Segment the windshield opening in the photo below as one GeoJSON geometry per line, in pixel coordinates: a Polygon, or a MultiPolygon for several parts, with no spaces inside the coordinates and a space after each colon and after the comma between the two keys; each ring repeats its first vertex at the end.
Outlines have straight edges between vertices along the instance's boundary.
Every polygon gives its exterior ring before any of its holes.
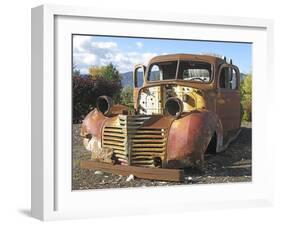
{"type": "Polygon", "coordinates": [[[175,79],[177,68],[178,61],[170,61],[168,62],[161,62],[152,64],[149,69],[148,80],[151,81],[166,80],[171,79],[175,79]]]}
{"type": "Polygon", "coordinates": [[[210,64],[206,62],[188,61],[169,61],[171,62],[161,62],[152,64],[149,69],[148,74],[148,81],[155,81],[171,79],[176,79],[202,83],[207,83],[211,81],[211,64],[210,64]],[[176,77],[177,70],[177,66],[178,67],[178,73],[176,77]],[[179,62],[179,68],[178,66],[178,62],[179,62]]]}

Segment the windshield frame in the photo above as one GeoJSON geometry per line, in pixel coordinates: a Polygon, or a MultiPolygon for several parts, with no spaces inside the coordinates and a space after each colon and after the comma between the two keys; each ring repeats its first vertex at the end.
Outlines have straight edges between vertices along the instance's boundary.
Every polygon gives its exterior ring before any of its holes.
{"type": "Polygon", "coordinates": [[[214,64],[209,62],[205,60],[201,60],[197,59],[196,60],[184,59],[178,59],[176,60],[165,60],[157,62],[152,62],[148,65],[148,69],[146,72],[146,82],[150,84],[151,83],[156,83],[168,81],[177,81],[190,83],[203,84],[209,84],[213,82],[214,78],[214,64]],[[210,80],[207,82],[203,82],[196,80],[192,80],[190,81],[178,78],[179,66],[181,61],[187,61],[197,63],[195,62],[201,63],[205,63],[210,65],[210,80]],[[173,61],[177,61],[176,74],[174,79],[155,80],[149,80],[151,69],[155,64],[163,62],[175,62],[173,61]]]}

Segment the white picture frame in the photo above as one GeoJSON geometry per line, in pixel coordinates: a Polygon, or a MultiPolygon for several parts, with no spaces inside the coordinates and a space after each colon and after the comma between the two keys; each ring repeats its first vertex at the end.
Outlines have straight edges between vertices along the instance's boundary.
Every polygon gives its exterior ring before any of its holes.
{"type": "Polygon", "coordinates": [[[103,9],[50,5],[44,5],[32,9],[32,187],[32,193],[31,210],[32,216],[42,220],[48,220],[105,216],[140,214],[166,212],[175,212],[199,209],[258,206],[263,205],[271,205],[273,200],[273,179],[267,176],[273,168],[273,150],[269,149],[268,139],[261,139],[264,132],[268,133],[268,128],[266,124],[267,113],[264,107],[271,103],[260,90],[267,92],[269,96],[272,91],[268,87],[273,84],[274,80],[273,76],[261,76],[272,74],[273,42],[273,24],[271,20],[260,19],[177,14],[168,12],[161,13],[129,11],[117,11],[113,9],[103,9]],[[72,112],[68,112],[71,100],[70,92],[71,87],[63,84],[68,84],[71,78],[70,74],[71,48],[69,44],[69,34],[75,33],[116,34],[129,36],[140,35],[144,37],[151,37],[154,28],[158,30],[154,37],[177,37],[182,30],[182,38],[201,40],[244,41],[253,43],[253,120],[253,179],[251,183],[220,184],[210,185],[186,185],[155,188],[136,188],[82,191],[71,191],[71,141],[71,125],[68,120],[72,112]],[[147,29],[137,29],[145,26],[147,29]],[[65,74],[69,76],[57,76],[65,74]]]}

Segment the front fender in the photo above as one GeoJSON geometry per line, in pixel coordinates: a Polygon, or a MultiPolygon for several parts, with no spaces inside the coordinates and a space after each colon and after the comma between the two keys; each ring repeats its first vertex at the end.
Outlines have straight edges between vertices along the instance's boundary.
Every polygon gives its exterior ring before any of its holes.
{"type": "Polygon", "coordinates": [[[88,114],[83,121],[81,127],[80,134],[83,138],[83,143],[86,149],[92,152],[95,147],[96,146],[100,147],[101,145],[101,138],[103,125],[107,117],[106,117],[100,112],[95,109],[88,113],[88,114]]]}
{"type": "Polygon", "coordinates": [[[129,108],[126,106],[117,104],[112,106],[110,112],[111,110],[111,113],[108,117],[103,115],[103,114],[96,109],[96,108],[89,113],[88,114],[83,121],[81,127],[80,134],[83,138],[83,143],[86,149],[90,151],[92,151],[97,150],[101,148],[102,136],[102,132],[105,121],[115,116],[124,112],[128,112],[129,108]]]}
{"type": "Polygon", "coordinates": [[[204,158],[204,154],[212,137],[215,132],[220,137],[222,133],[222,128],[221,123],[216,114],[212,112],[204,111],[206,112],[193,112],[176,120],[172,123],[169,131],[167,149],[167,156],[166,161],[170,167],[183,167],[188,166],[197,165],[202,163],[204,158]]]}
{"type": "Polygon", "coordinates": [[[83,121],[81,127],[80,135],[83,137],[88,136],[86,135],[90,134],[98,139],[101,139],[102,128],[105,120],[108,118],[103,115],[103,114],[95,109],[89,113],[88,114],[83,121]]]}

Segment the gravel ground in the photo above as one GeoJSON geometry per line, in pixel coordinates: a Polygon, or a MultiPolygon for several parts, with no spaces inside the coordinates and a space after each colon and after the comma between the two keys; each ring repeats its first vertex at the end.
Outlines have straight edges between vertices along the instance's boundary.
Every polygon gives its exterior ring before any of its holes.
{"type": "Polygon", "coordinates": [[[252,134],[251,123],[243,123],[241,132],[238,138],[232,143],[229,146],[225,151],[214,155],[209,155],[205,156],[204,170],[202,171],[191,169],[185,169],[185,181],[181,183],[149,180],[136,178],[126,182],[127,177],[106,173],[99,171],[80,168],[80,160],[89,160],[91,153],[86,151],[82,145],[82,141],[79,135],[79,129],[80,125],[78,124],[73,125],[73,168],[72,189],[76,190],[108,188],[135,187],[162,186],[185,184],[202,184],[221,183],[244,182],[250,182],[252,173],[251,168],[252,151],[251,153],[252,134]]]}

